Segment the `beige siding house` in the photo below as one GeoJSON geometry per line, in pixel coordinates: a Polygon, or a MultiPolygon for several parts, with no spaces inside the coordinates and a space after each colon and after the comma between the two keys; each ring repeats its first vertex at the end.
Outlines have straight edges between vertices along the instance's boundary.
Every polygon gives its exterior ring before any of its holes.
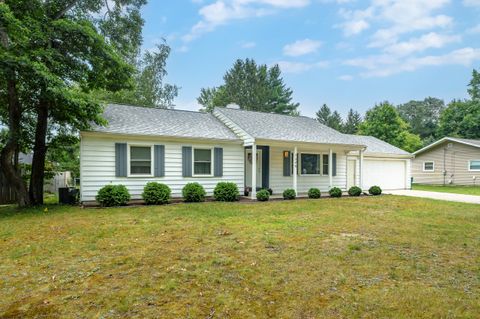
{"type": "Polygon", "coordinates": [[[415,157],[412,164],[412,174],[414,183],[443,185],[447,184],[460,185],[480,185],[480,140],[463,139],[457,138],[446,137],[414,153],[415,157]]]}
{"type": "Polygon", "coordinates": [[[286,188],[292,188],[298,193],[305,193],[314,186],[324,192],[335,186],[345,190],[352,186],[358,186],[365,190],[374,184],[386,189],[404,189],[410,187],[410,168],[412,155],[389,144],[372,137],[343,134],[321,124],[313,118],[246,111],[231,107],[215,109],[212,114],[199,112],[138,107],[123,105],[107,105],[103,115],[108,122],[107,126],[93,126],[91,130],[81,132],[80,170],[81,178],[81,202],[94,201],[99,189],[107,184],[122,184],[126,186],[134,199],[139,199],[146,183],[152,181],[163,183],[171,188],[173,197],[182,197],[182,189],[188,182],[198,182],[204,187],[208,195],[212,194],[217,183],[223,181],[234,182],[242,192],[254,198],[258,189],[269,189],[275,194],[281,194],[286,188]]]}

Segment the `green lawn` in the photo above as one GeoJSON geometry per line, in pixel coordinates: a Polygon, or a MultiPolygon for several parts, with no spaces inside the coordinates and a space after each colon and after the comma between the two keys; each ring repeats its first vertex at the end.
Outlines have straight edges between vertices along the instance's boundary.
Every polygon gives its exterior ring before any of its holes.
{"type": "Polygon", "coordinates": [[[261,203],[221,203],[185,204],[151,207],[144,206],[109,209],[85,209],[57,206],[19,211],[6,207],[0,209],[0,318],[337,318],[477,318],[480,311],[480,206],[466,204],[391,196],[289,201],[261,203]]]}
{"type": "Polygon", "coordinates": [[[439,185],[431,185],[417,184],[413,184],[412,187],[413,190],[419,190],[437,192],[454,193],[472,195],[480,195],[480,185],[478,186],[463,186],[445,185],[447,186],[439,185]]]}

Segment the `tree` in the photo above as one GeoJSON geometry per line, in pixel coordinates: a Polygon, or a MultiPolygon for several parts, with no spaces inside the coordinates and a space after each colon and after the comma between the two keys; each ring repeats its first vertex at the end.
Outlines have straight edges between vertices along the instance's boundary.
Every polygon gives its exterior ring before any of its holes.
{"type": "Polygon", "coordinates": [[[360,125],[359,134],[373,136],[407,151],[412,152],[418,149],[422,146],[421,140],[419,136],[411,133],[407,130],[409,129],[408,125],[400,116],[394,106],[387,102],[384,102],[367,111],[365,118],[362,124],[360,125]]]}
{"type": "Polygon", "coordinates": [[[284,84],[280,69],[278,65],[271,67],[264,65],[257,65],[255,61],[251,59],[242,60],[240,59],[236,61],[231,69],[227,71],[223,78],[224,84],[216,88],[201,89],[200,97],[196,100],[203,106],[202,110],[207,111],[211,111],[215,107],[223,107],[230,103],[234,103],[239,105],[241,109],[256,111],[297,115],[299,103],[292,103],[292,90],[284,84]]]}
{"type": "Polygon", "coordinates": [[[470,100],[460,101],[462,100],[455,100],[450,103],[441,115],[438,133],[441,136],[448,136],[466,138],[475,139],[480,138],[480,101],[470,100]]]}
{"type": "Polygon", "coordinates": [[[327,126],[336,130],[342,130],[342,126],[343,126],[341,115],[336,111],[332,113],[329,107],[325,104],[323,104],[319,111],[316,112],[317,121],[327,126]]]}
{"type": "Polygon", "coordinates": [[[353,110],[354,109],[350,109],[348,113],[347,117],[342,129],[342,132],[346,134],[356,134],[362,121],[361,116],[358,112],[353,110]]]}
{"type": "Polygon", "coordinates": [[[423,139],[431,140],[435,135],[438,129],[438,126],[440,115],[445,108],[444,101],[436,98],[429,97],[421,101],[417,101],[413,100],[398,106],[397,109],[402,119],[410,125],[412,133],[417,134],[423,139]]]}
{"type": "Polygon", "coordinates": [[[132,66],[124,61],[132,58],[136,53],[141,42],[141,27],[144,23],[139,16],[139,10],[146,0],[115,0],[106,2],[102,0],[77,1],[53,0],[10,1],[0,0],[0,37],[2,49],[0,53],[0,113],[3,123],[7,123],[8,133],[5,145],[1,150],[0,161],[1,169],[17,193],[20,206],[43,204],[43,183],[45,172],[45,160],[49,141],[61,130],[72,134],[80,130],[88,128],[91,121],[101,125],[104,121],[101,117],[102,107],[90,94],[92,90],[99,89],[117,91],[131,86],[132,66]],[[13,159],[22,144],[27,145],[33,150],[33,160],[30,182],[29,192],[19,173],[14,166],[13,159]],[[105,15],[100,15],[106,4],[107,8],[105,15]],[[113,3],[113,9],[107,6],[113,3]]]}
{"type": "Polygon", "coordinates": [[[469,84],[468,92],[472,100],[476,101],[480,101],[480,72],[474,69],[472,72],[472,78],[469,84]]]}
{"type": "Polygon", "coordinates": [[[149,107],[164,108],[172,108],[174,99],[178,96],[179,87],[164,82],[168,73],[166,69],[166,62],[170,54],[171,49],[165,42],[157,46],[157,50],[146,51],[140,60],[136,65],[136,71],[134,85],[132,89],[115,92],[107,91],[103,90],[95,92],[96,97],[100,100],[107,102],[116,103],[130,104],[149,107]]]}

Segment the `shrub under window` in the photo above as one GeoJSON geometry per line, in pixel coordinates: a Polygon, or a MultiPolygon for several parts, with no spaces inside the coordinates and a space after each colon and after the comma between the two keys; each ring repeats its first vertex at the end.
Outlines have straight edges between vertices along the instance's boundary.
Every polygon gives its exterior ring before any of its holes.
{"type": "Polygon", "coordinates": [[[235,183],[229,182],[219,182],[216,186],[214,190],[214,196],[215,200],[219,201],[232,202],[238,200],[239,192],[238,187],[235,183]]]}
{"type": "Polygon", "coordinates": [[[337,198],[342,196],[342,191],[341,189],[337,187],[334,187],[329,190],[329,193],[332,198],[333,197],[337,198]]]}
{"type": "Polygon", "coordinates": [[[270,192],[266,189],[261,189],[263,190],[258,191],[256,195],[257,200],[260,201],[268,201],[270,196],[270,192]]]}
{"type": "Polygon", "coordinates": [[[182,192],[183,198],[185,202],[201,202],[205,201],[206,192],[205,191],[203,187],[198,183],[195,182],[191,183],[187,183],[182,190],[182,192]]]}
{"type": "Polygon", "coordinates": [[[321,193],[319,189],[317,188],[310,188],[308,191],[308,197],[312,199],[317,199],[321,197],[321,193]]]}
{"type": "Polygon", "coordinates": [[[171,191],[167,185],[155,182],[150,182],[145,185],[142,195],[143,200],[144,199],[145,203],[149,205],[153,204],[154,205],[165,204],[169,203],[170,199],[171,191]]]}
{"type": "Polygon", "coordinates": [[[296,193],[294,189],[287,189],[285,190],[284,190],[283,194],[283,198],[286,200],[292,200],[296,198],[296,193]]]}
{"type": "Polygon", "coordinates": [[[106,185],[99,190],[96,197],[97,202],[102,206],[106,207],[121,206],[126,205],[130,199],[130,195],[127,189],[124,185],[106,185]]]}
{"type": "Polygon", "coordinates": [[[362,192],[361,188],[360,188],[356,186],[352,186],[348,191],[348,194],[351,196],[360,196],[362,192]]]}
{"type": "Polygon", "coordinates": [[[369,193],[372,195],[377,196],[375,195],[380,195],[382,193],[382,189],[378,186],[373,186],[369,189],[369,193]]]}

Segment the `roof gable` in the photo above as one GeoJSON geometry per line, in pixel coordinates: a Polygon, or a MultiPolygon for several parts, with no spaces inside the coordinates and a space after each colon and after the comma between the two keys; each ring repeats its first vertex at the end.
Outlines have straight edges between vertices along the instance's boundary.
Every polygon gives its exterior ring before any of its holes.
{"type": "Polygon", "coordinates": [[[413,153],[415,155],[422,153],[431,149],[432,148],[445,142],[454,142],[462,144],[480,148],[480,140],[468,139],[449,137],[445,137],[433,143],[420,149],[413,153]]]}

